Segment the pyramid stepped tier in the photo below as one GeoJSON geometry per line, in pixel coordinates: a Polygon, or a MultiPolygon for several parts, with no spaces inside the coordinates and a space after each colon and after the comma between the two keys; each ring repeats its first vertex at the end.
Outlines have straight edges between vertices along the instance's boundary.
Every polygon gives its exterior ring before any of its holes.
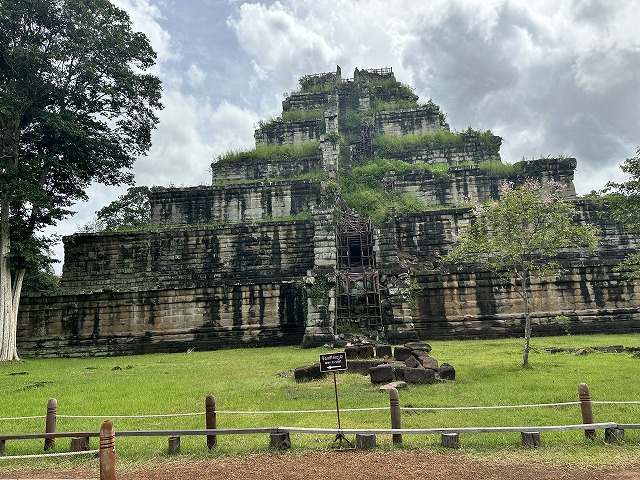
{"type": "Polygon", "coordinates": [[[34,292],[23,295],[19,312],[18,348],[22,356],[80,356],[275,345],[315,346],[334,341],[338,335],[366,335],[393,343],[444,338],[491,338],[523,335],[522,299],[502,278],[474,267],[449,272],[440,261],[474,220],[471,206],[499,199],[502,182],[520,185],[533,178],[544,188],[563,183],[562,199],[573,202],[579,212],[574,221],[598,225],[600,245],[594,253],[566,248],[554,258],[564,268],[559,274],[532,282],[533,335],[604,332],[640,332],[640,286],[627,282],[615,268],[627,254],[639,251],[640,239],[609,219],[597,202],[576,198],[573,182],[577,159],[566,157],[502,163],[500,149],[503,139],[489,131],[451,131],[445,113],[431,100],[421,104],[412,88],[397,81],[391,68],[355,69],[352,78],[345,78],[339,66],[334,72],[304,75],[297,91],[285,95],[280,116],[260,122],[254,134],[255,149],[223,153],[211,163],[211,186],[151,189],[147,224],[95,233],[80,233],[64,238],[65,259],[59,292],[34,292]]]}

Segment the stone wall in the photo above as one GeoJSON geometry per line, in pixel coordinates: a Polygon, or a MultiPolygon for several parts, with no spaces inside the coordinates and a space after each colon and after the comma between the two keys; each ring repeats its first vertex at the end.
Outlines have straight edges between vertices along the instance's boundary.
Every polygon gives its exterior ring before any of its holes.
{"type": "Polygon", "coordinates": [[[567,187],[560,192],[563,197],[570,199],[575,197],[575,192],[573,184],[573,174],[575,166],[575,159],[549,159],[541,161],[548,167],[543,170],[538,162],[527,162],[520,164],[517,173],[509,174],[495,174],[479,169],[477,165],[451,167],[447,176],[434,176],[431,172],[417,170],[400,174],[387,174],[384,179],[386,184],[393,185],[394,189],[413,194],[427,205],[461,205],[470,201],[483,203],[493,199],[498,199],[500,184],[507,179],[519,185],[527,178],[539,179],[543,185],[552,180],[563,183],[567,187]]]}
{"type": "Polygon", "coordinates": [[[466,135],[462,144],[458,145],[448,145],[440,147],[418,148],[413,148],[402,151],[393,152],[389,157],[399,159],[409,163],[413,163],[417,164],[424,163],[431,164],[446,163],[453,166],[468,163],[478,163],[487,160],[493,160],[497,161],[501,160],[500,155],[500,147],[502,139],[494,135],[493,140],[490,144],[481,141],[477,135],[466,135]]]}
{"type": "Polygon", "coordinates": [[[322,158],[319,150],[318,155],[313,157],[299,158],[294,162],[287,161],[283,159],[275,160],[266,160],[260,163],[240,162],[213,163],[211,166],[212,174],[212,184],[215,186],[224,186],[225,182],[264,181],[267,179],[281,179],[294,177],[321,170],[322,168],[322,158]]]}
{"type": "Polygon", "coordinates": [[[287,99],[283,101],[283,111],[294,110],[309,110],[324,109],[327,104],[327,93],[310,93],[294,92],[287,99]]]}
{"type": "Polygon", "coordinates": [[[21,355],[27,357],[108,355],[219,349],[247,346],[291,345],[300,343],[304,330],[304,312],[305,292],[299,284],[289,283],[266,283],[214,286],[192,289],[165,289],[145,291],[107,292],[92,294],[62,295],[55,297],[24,297],[21,304],[18,334],[18,347],[21,355]]]}
{"type": "Polygon", "coordinates": [[[375,129],[377,133],[396,136],[442,130],[442,127],[440,122],[439,111],[429,107],[420,107],[416,108],[394,111],[385,111],[376,113],[374,121],[375,129]]]}
{"type": "Polygon", "coordinates": [[[62,289],[74,292],[127,291],[146,291],[154,289],[183,288],[200,288],[215,285],[232,285],[240,283],[269,282],[286,282],[301,278],[314,266],[314,224],[309,221],[291,221],[243,225],[125,233],[77,234],[65,238],[65,259],[61,283],[62,289]]]}
{"type": "MultiPolygon", "coordinates": [[[[390,251],[379,257],[390,259],[388,265],[380,264],[381,269],[405,270],[417,282],[419,289],[414,292],[416,305],[413,321],[421,339],[458,338],[491,338],[523,335],[522,299],[510,285],[489,274],[470,269],[448,273],[440,270],[440,255],[444,255],[454,244],[454,236],[467,227],[469,220],[469,209],[452,209],[417,215],[394,221],[392,226],[380,228],[387,235],[395,231],[398,264],[390,251]]],[[[535,281],[533,287],[534,334],[548,334],[640,331],[640,287],[624,281],[613,269],[628,253],[636,251],[640,246],[638,239],[610,220],[589,201],[577,201],[581,219],[597,225],[601,231],[599,238],[601,245],[595,255],[570,251],[558,256],[565,269],[563,273],[549,279],[535,281]],[[566,326],[555,319],[560,314],[571,319],[566,326]]],[[[386,238],[383,244],[392,249],[393,242],[386,238]]]]}
{"type": "Polygon", "coordinates": [[[298,145],[307,142],[320,140],[320,136],[324,130],[324,118],[320,119],[313,119],[301,121],[290,121],[276,120],[255,131],[254,136],[256,147],[264,146],[272,144],[279,144],[298,145]]]}
{"type": "MultiPolygon", "coordinates": [[[[415,327],[421,339],[468,338],[502,338],[511,336],[520,337],[524,334],[524,321],[522,299],[511,286],[489,275],[470,271],[446,275],[435,271],[431,273],[420,273],[414,277],[422,289],[417,298],[417,311],[413,318],[415,327]]],[[[532,312],[533,335],[553,335],[591,333],[640,333],[640,289],[612,274],[611,264],[604,264],[569,268],[567,272],[547,281],[535,280],[532,285],[532,312]],[[556,318],[561,315],[566,316],[570,321],[566,324],[556,318]]]]}
{"type": "Polygon", "coordinates": [[[319,182],[307,180],[297,181],[278,181],[204,187],[161,189],[153,192],[150,197],[151,207],[151,223],[167,225],[179,225],[218,222],[249,221],[267,218],[288,217],[310,211],[312,207],[322,204],[322,188],[319,182]]]}

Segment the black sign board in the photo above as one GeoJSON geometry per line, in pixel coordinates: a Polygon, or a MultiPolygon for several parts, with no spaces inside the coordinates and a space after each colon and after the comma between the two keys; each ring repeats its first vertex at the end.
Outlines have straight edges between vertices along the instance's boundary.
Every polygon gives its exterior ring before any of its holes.
{"type": "Polygon", "coordinates": [[[320,372],[329,372],[336,371],[347,370],[347,360],[345,352],[335,352],[337,353],[323,354],[320,355],[320,372]]]}

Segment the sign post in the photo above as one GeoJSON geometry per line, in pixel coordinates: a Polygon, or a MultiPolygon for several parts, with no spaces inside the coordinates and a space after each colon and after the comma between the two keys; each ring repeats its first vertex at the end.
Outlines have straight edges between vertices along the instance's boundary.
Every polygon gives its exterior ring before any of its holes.
{"type": "Polygon", "coordinates": [[[338,353],[324,354],[320,354],[320,372],[332,372],[333,376],[336,407],[338,427],[338,433],[333,442],[338,442],[341,446],[343,441],[350,445],[352,445],[342,432],[339,409],[339,403],[337,387],[336,374],[337,371],[343,371],[348,369],[347,364],[346,352],[336,352],[338,353]]]}

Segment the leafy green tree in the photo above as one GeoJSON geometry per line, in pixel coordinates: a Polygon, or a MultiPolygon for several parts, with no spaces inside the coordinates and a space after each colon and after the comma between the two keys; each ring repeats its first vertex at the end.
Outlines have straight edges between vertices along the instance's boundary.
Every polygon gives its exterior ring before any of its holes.
{"type": "Polygon", "coordinates": [[[523,358],[522,365],[528,367],[531,333],[531,283],[533,277],[543,277],[558,273],[562,268],[556,259],[562,249],[573,248],[595,249],[597,229],[591,225],[579,225],[574,222],[577,213],[573,204],[560,198],[558,192],[563,186],[553,181],[543,186],[536,180],[527,180],[521,187],[515,187],[509,182],[502,183],[500,200],[491,202],[486,205],[474,207],[472,220],[467,231],[459,238],[458,243],[443,260],[460,266],[473,264],[490,271],[513,286],[523,300],[523,310],[525,321],[523,358]]]}
{"type": "Polygon", "coordinates": [[[86,232],[109,231],[115,231],[130,228],[137,228],[149,223],[150,219],[150,194],[153,189],[142,185],[141,187],[128,187],[127,193],[122,195],[112,202],[96,212],[96,218],[89,224],[84,226],[82,230],[86,232]]]}
{"type": "MultiPolygon", "coordinates": [[[[629,181],[620,183],[609,182],[604,191],[605,194],[604,201],[606,205],[611,213],[612,218],[624,224],[636,233],[640,233],[640,146],[636,151],[636,156],[625,160],[621,167],[622,171],[629,175],[629,181]]],[[[628,255],[622,264],[615,269],[624,272],[627,277],[632,280],[636,280],[640,279],[640,252],[628,255]]]]}
{"type": "Polygon", "coordinates": [[[151,132],[158,120],[154,112],[160,108],[161,85],[158,77],[145,72],[155,64],[155,53],[144,35],[132,31],[129,16],[106,0],[0,0],[0,309],[0,360],[17,360],[16,337],[18,307],[26,269],[41,269],[47,262],[46,249],[51,241],[40,234],[43,227],[54,224],[71,213],[69,207],[79,200],[86,199],[86,190],[92,182],[114,185],[133,181],[130,169],[136,157],[147,151],[151,144],[151,132]]]}

